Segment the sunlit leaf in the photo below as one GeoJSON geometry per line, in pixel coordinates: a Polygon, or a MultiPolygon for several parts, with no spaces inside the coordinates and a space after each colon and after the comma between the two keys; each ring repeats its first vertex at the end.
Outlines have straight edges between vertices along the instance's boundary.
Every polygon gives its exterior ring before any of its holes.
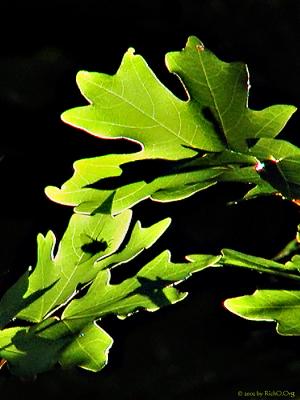
{"type": "Polygon", "coordinates": [[[243,63],[227,63],[220,60],[195,37],[191,36],[183,50],[166,54],[166,63],[169,71],[178,75],[187,92],[187,100],[179,100],[159,81],[140,55],[135,55],[132,48],[126,53],[116,74],[112,76],[100,73],[80,72],[77,77],[78,87],[91,104],[66,111],[62,116],[65,122],[102,138],[125,138],[138,142],[141,146],[141,151],[131,154],[114,154],[77,161],[74,165],[75,173],[60,189],[50,186],[46,188],[46,194],[53,200],[60,203],[75,206],[77,212],[92,213],[110,194],[115,193],[112,209],[113,214],[122,211],[147,198],[163,202],[183,199],[220,181],[241,181],[256,185],[254,192],[250,191],[246,197],[270,193],[255,170],[243,167],[254,166],[262,152],[264,141],[249,149],[248,140],[269,139],[278,147],[273,139],[282,129],[295,111],[295,107],[286,105],[275,105],[259,111],[248,109],[249,79],[247,68],[243,63]]]}
{"type": "Polygon", "coordinates": [[[93,283],[88,292],[83,298],[73,300],[64,312],[62,318],[67,320],[81,318],[92,318],[97,319],[111,313],[116,314],[122,317],[127,316],[140,309],[145,309],[149,311],[154,311],[166,305],[173,304],[185,298],[187,293],[180,293],[173,285],[191,276],[192,273],[202,270],[217,263],[220,257],[206,256],[201,257],[190,263],[175,264],[170,261],[170,253],[167,251],[161,254],[147,264],[134,276],[125,280],[119,284],[110,284],[110,274],[109,270],[105,270],[99,273],[93,283]]]}
{"type": "Polygon", "coordinates": [[[277,321],[277,333],[284,335],[300,335],[300,289],[298,290],[258,290],[252,295],[242,296],[235,298],[229,299],[225,301],[225,307],[230,311],[246,319],[261,321],[277,321]]]}
{"type": "Polygon", "coordinates": [[[26,295],[28,289],[29,281],[28,277],[29,275],[29,271],[26,271],[17,281],[3,296],[0,301],[0,329],[6,326],[10,322],[15,319],[18,313],[31,304],[36,301],[41,297],[57,283],[55,281],[47,287],[44,287],[35,291],[31,295],[26,295]]]}
{"type": "Polygon", "coordinates": [[[300,267],[293,262],[289,261],[284,264],[276,261],[254,256],[237,251],[229,249],[222,249],[222,257],[220,261],[221,264],[245,268],[255,270],[262,272],[269,273],[275,275],[283,276],[287,278],[300,281],[300,267]]]}
{"type": "Polygon", "coordinates": [[[126,138],[136,141],[141,144],[146,157],[156,158],[179,159],[195,155],[193,148],[214,151],[219,151],[223,149],[221,142],[212,126],[204,117],[199,114],[197,103],[181,100],[171,93],[156,77],[141,55],[134,55],[134,50],[130,49],[125,54],[121,64],[116,74],[112,76],[93,72],[82,71],[77,74],[77,83],[82,93],[89,101],[91,105],[73,109],[65,112],[62,117],[65,122],[86,130],[96,136],[112,138],[126,138]]]}
{"type": "Polygon", "coordinates": [[[65,322],[54,318],[50,318],[32,327],[20,327],[10,328],[0,331],[0,356],[8,361],[8,366],[13,374],[23,377],[30,377],[53,368],[58,362],[65,367],[78,366],[95,372],[100,370],[106,365],[108,357],[108,353],[113,341],[112,339],[105,331],[89,320],[83,319],[65,322]]]}
{"type": "MultiPolygon", "coordinates": [[[[52,231],[38,235],[38,254],[36,267],[27,271],[5,294],[0,302],[0,357],[6,360],[11,371],[18,376],[29,377],[52,368],[58,363],[66,367],[78,366],[91,371],[100,371],[106,364],[113,340],[100,326],[102,318],[110,314],[125,318],[140,310],[155,311],[164,306],[176,303],[188,295],[174,287],[195,273],[209,267],[240,267],[266,273],[298,283],[300,279],[299,234],[272,260],[245,254],[234,250],[224,249],[221,256],[201,255],[194,254],[186,257],[186,262],[174,263],[168,250],[139,263],[139,254],[153,246],[170,225],[171,220],[167,218],[144,228],[139,220],[130,226],[133,206],[145,199],[166,202],[180,200],[221,182],[236,182],[251,185],[244,199],[273,193],[300,205],[300,148],[276,137],[294,112],[296,107],[277,104],[260,111],[248,108],[249,77],[245,64],[222,62],[194,36],[188,39],[185,49],[166,54],[166,64],[169,72],[175,73],[186,90],[187,98],[183,100],[177,97],[159,81],[144,59],[129,49],[115,75],[82,71],[77,74],[78,87],[90,104],[67,111],[62,115],[63,121],[103,139],[126,139],[137,143],[141,150],[128,154],[111,154],[77,161],[74,165],[74,175],[59,188],[50,186],[45,189],[48,197],[57,202],[75,207],[75,211],[58,245],[52,231]],[[117,266],[128,267],[127,278],[119,279],[117,266]],[[132,270],[129,262],[135,258],[132,270]]],[[[300,296],[297,287],[292,290],[257,290],[254,294],[226,300],[225,305],[231,311],[247,319],[278,321],[278,333],[300,335],[299,312],[300,296]]]]}
{"type": "Polygon", "coordinates": [[[259,111],[248,109],[249,81],[249,74],[245,64],[235,62],[227,63],[218,59],[210,50],[206,49],[201,41],[192,35],[188,40],[185,49],[179,52],[172,52],[167,54],[166,61],[169,70],[179,75],[191,97],[198,102],[202,109],[206,110],[209,119],[213,121],[227,144],[232,150],[241,151],[246,151],[248,147],[246,139],[256,139],[264,137],[273,138],[280,132],[297,108],[287,105],[275,105],[259,111]]]}
{"type": "Polygon", "coordinates": [[[215,184],[219,175],[223,172],[223,168],[219,168],[215,166],[189,166],[190,159],[185,159],[180,161],[154,160],[142,160],[142,153],[127,155],[110,155],[77,161],[74,166],[75,170],[74,176],[63,185],[62,189],[51,187],[46,187],[46,193],[51,199],[64,204],[75,206],[77,212],[91,213],[114,192],[114,199],[112,209],[113,214],[120,212],[149,197],[155,200],[165,202],[183,199],[199,191],[207,188],[215,184]]]}
{"type": "Polygon", "coordinates": [[[56,254],[54,254],[55,238],[54,234],[50,231],[45,237],[39,233],[38,240],[38,259],[36,267],[29,277],[29,284],[27,292],[27,296],[53,285],[43,296],[31,304],[19,313],[17,317],[31,321],[39,322],[52,310],[57,306],[65,302],[74,292],[79,284],[86,283],[95,277],[97,271],[92,268],[95,261],[108,256],[117,250],[123,241],[128,229],[131,218],[131,213],[129,210],[114,217],[109,214],[96,214],[92,216],[84,215],[74,214],[71,219],[67,229],[60,243],[56,254]],[[96,246],[92,245],[94,239],[96,246]],[[95,247],[91,250],[91,246],[95,247]]]}

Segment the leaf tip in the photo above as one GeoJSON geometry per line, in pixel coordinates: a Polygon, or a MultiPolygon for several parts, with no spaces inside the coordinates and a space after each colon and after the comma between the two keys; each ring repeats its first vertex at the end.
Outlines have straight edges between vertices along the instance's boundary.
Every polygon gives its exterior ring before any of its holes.
{"type": "Polygon", "coordinates": [[[172,218],[170,217],[166,217],[168,218],[165,218],[162,220],[157,223],[159,223],[163,224],[163,225],[166,231],[168,229],[172,222],[172,218]]]}
{"type": "Polygon", "coordinates": [[[82,71],[78,71],[76,75],[76,79],[77,83],[80,79],[84,78],[87,78],[88,77],[90,73],[89,72],[85,70],[80,70],[82,71]]]}
{"type": "Polygon", "coordinates": [[[132,56],[136,55],[135,54],[135,49],[132,47],[130,47],[127,51],[127,55],[132,56]]]}
{"type": "Polygon", "coordinates": [[[222,306],[227,310],[233,313],[234,313],[233,308],[232,309],[231,304],[232,298],[228,299],[226,299],[222,302],[222,306]]]}
{"type": "Polygon", "coordinates": [[[195,36],[194,35],[190,35],[192,36],[189,36],[186,44],[186,47],[196,47],[198,50],[203,51],[205,50],[205,47],[202,41],[195,36]]]}
{"type": "Polygon", "coordinates": [[[61,194],[61,190],[58,188],[54,186],[47,186],[44,190],[45,193],[47,197],[51,200],[55,202],[59,202],[59,199],[61,194]]]}

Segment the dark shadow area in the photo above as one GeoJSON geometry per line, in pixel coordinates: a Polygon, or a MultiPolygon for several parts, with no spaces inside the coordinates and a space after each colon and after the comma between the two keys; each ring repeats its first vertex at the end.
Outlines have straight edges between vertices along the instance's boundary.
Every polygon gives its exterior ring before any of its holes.
{"type": "Polygon", "coordinates": [[[138,160],[133,162],[125,163],[121,165],[122,172],[120,176],[105,178],[83,187],[88,188],[92,188],[100,190],[115,190],[123,186],[142,181],[149,183],[160,177],[169,176],[177,174],[200,170],[193,163],[194,160],[200,157],[198,154],[197,156],[176,161],[161,159],[156,159],[138,160]]]}

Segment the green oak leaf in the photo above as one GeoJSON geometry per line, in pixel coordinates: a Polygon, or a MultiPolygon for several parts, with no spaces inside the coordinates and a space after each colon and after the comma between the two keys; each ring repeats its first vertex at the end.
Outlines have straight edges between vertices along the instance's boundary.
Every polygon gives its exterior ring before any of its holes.
{"type": "Polygon", "coordinates": [[[118,213],[149,197],[154,200],[164,202],[184,199],[199,191],[214,185],[224,169],[216,166],[206,166],[205,162],[197,167],[192,166],[192,159],[185,159],[178,161],[156,160],[142,160],[142,152],[126,155],[110,155],[77,161],[74,165],[75,171],[73,177],[64,184],[61,189],[50,186],[46,188],[46,193],[49,198],[59,203],[76,206],[76,212],[91,213],[114,192],[114,198],[112,208],[112,214],[118,213]],[[127,180],[126,168],[130,168],[138,176],[136,180],[130,176],[127,180]],[[150,172],[151,176],[145,177],[150,172]]]}
{"type": "MultiPolygon", "coordinates": [[[[222,62],[195,37],[191,36],[181,52],[171,52],[166,55],[166,63],[169,71],[178,75],[188,94],[188,100],[180,100],[159,82],[142,57],[134,54],[132,48],[125,54],[119,70],[112,76],[99,73],[80,72],[77,77],[78,87],[91,104],[63,112],[62,120],[101,138],[125,138],[140,143],[141,151],[131,154],[114,154],[77,161],[74,165],[74,175],[60,189],[50,186],[46,188],[46,195],[54,201],[76,207],[75,212],[92,213],[108,197],[115,193],[112,209],[113,214],[124,210],[147,198],[163,202],[183,199],[220,181],[235,181],[251,183],[256,185],[245,197],[274,193],[279,189],[265,182],[252,167],[258,162],[261,143],[249,150],[248,139],[273,139],[282,129],[295,110],[295,106],[275,105],[260,111],[248,109],[249,79],[247,68],[244,64],[222,62]],[[234,165],[223,163],[226,158],[235,158],[234,165]]],[[[284,169],[289,169],[288,175],[292,175],[292,169],[285,165],[284,169]]]]}
{"type": "Polygon", "coordinates": [[[19,376],[26,377],[31,377],[37,374],[48,370],[54,366],[57,362],[61,351],[70,339],[64,335],[49,335],[48,325],[53,332],[53,320],[47,320],[42,323],[42,330],[41,328],[41,324],[34,327],[18,327],[8,328],[0,331],[0,356],[9,362],[8,364],[12,373],[19,376]],[[36,334],[40,329],[42,334],[36,334]]]}
{"type": "Polygon", "coordinates": [[[199,112],[198,105],[191,100],[187,101],[181,100],[174,95],[159,81],[142,56],[134,54],[134,49],[129,49],[125,54],[117,72],[114,76],[93,72],[82,71],[77,74],[77,83],[82,93],[91,104],[87,106],[76,108],[63,113],[62,118],[65,122],[82,129],[94,135],[104,138],[126,138],[141,144],[145,156],[152,158],[163,158],[176,160],[182,158],[189,157],[196,154],[195,150],[199,149],[211,151],[219,151],[223,149],[221,141],[213,127],[199,112]]]}
{"type": "Polygon", "coordinates": [[[246,319],[261,321],[277,321],[277,332],[282,335],[300,335],[300,290],[271,290],[256,290],[254,294],[228,299],[224,303],[226,308],[233,313],[246,319]]]}
{"type": "Polygon", "coordinates": [[[259,182],[256,186],[251,189],[244,195],[243,199],[245,200],[249,200],[257,197],[271,195],[276,195],[277,191],[276,190],[273,186],[266,182],[259,182]]]}
{"type": "Polygon", "coordinates": [[[72,216],[66,231],[58,247],[56,254],[54,256],[55,237],[51,230],[45,237],[39,233],[38,238],[38,258],[36,267],[29,277],[29,284],[26,294],[27,296],[54,285],[45,294],[18,313],[18,317],[24,319],[35,322],[39,322],[52,310],[66,301],[73,295],[78,285],[85,283],[93,279],[97,272],[92,267],[95,261],[109,256],[117,250],[123,241],[129,227],[132,212],[128,210],[123,213],[113,217],[109,214],[103,214],[99,213],[91,216],[87,215],[76,214],[72,216]],[[94,247],[92,253],[90,247],[94,247]]]}
{"type": "Polygon", "coordinates": [[[248,105],[249,87],[250,89],[248,69],[246,65],[241,63],[227,63],[218,59],[212,52],[205,48],[202,42],[192,35],[188,40],[185,49],[179,52],[171,52],[166,55],[166,63],[170,71],[178,75],[184,84],[191,98],[198,102],[199,106],[206,111],[210,119],[214,121],[223,138],[231,149],[237,151],[248,151],[247,139],[256,139],[264,137],[273,138],[281,131],[291,116],[296,110],[295,106],[285,105],[275,105],[259,111],[249,109],[248,105]]]}
{"type": "Polygon", "coordinates": [[[287,159],[291,158],[292,159],[300,157],[300,148],[287,141],[281,139],[263,138],[258,140],[256,144],[249,149],[249,153],[261,160],[267,159],[268,158],[273,157],[278,160],[287,159]]]}
{"type": "Polygon", "coordinates": [[[38,259],[37,266],[28,278],[28,274],[7,291],[0,303],[0,318],[1,326],[5,326],[11,319],[16,317],[34,322],[40,322],[50,312],[57,307],[61,306],[66,301],[76,294],[77,285],[91,281],[101,269],[114,267],[131,260],[144,250],[152,246],[166,230],[171,222],[170,218],[162,220],[148,227],[142,227],[140,221],[136,222],[128,239],[124,241],[124,237],[127,232],[132,214],[128,209],[126,212],[113,217],[108,214],[82,215],[77,214],[73,215],[64,236],[61,241],[55,256],[53,256],[55,237],[51,231],[45,238],[41,235],[38,236],[38,259]],[[84,246],[89,246],[90,237],[96,237],[101,234],[100,251],[90,254],[84,246]],[[123,246],[119,249],[121,242],[124,242],[123,246]]]}
{"type": "Polygon", "coordinates": [[[291,260],[286,262],[285,264],[276,261],[250,255],[237,251],[230,249],[222,249],[222,257],[220,260],[220,264],[225,265],[240,267],[280,276],[295,280],[300,280],[300,264],[297,265],[298,257],[294,256],[291,260]]]}
{"type": "Polygon", "coordinates": [[[284,140],[268,138],[261,138],[254,146],[249,149],[248,155],[253,157],[253,162],[251,166],[248,166],[244,163],[228,165],[225,171],[218,177],[218,181],[227,182],[241,182],[255,185],[245,194],[244,199],[248,199],[264,195],[279,194],[285,199],[290,200],[296,200],[300,198],[300,149],[296,146],[284,140]],[[261,165],[261,172],[256,171],[256,166],[261,165]]]}
{"type": "Polygon", "coordinates": [[[259,160],[261,164],[263,174],[260,174],[262,179],[258,180],[253,177],[249,181],[257,186],[252,189],[246,194],[245,198],[250,198],[256,196],[271,194],[281,194],[285,199],[292,200],[300,198],[300,148],[284,140],[268,138],[261,138],[249,151],[249,153],[259,160]]]}
{"type": "Polygon", "coordinates": [[[129,239],[125,246],[120,250],[116,252],[109,257],[95,261],[94,268],[98,271],[102,270],[106,268],[115,268],[121,264],[126,263],[132,260],[140,254],[143,250],[148,249],[156,242],[171,224],[171,218],[166,218],[146,228],[142,227],[140,221],[137,221],[133,228],[129,239]]]}
{"type": "MultiPolygon", "coordinates": [[[[287,261],[286,264],[285,264],[287,268],[297,270],[300,272],[300,256],[298,253],[291,258],[291,260],[287,261]]],[[[299,242],[293,241],[291,241],[286,247],[286,248],[282,250],[286,250],[286,253],[290,252],[298,251],[299,249],[299,242]]]]}
{"type": "Polygon", "coordinates": [[[31,377],[37,374],[48,370],[55,366],[58,362],[64,367],[71,367],[76,366],[96,372],[102,369],[107,363],[109,350],[113,342],[112,338],[102,329],[94,323],[89,320],[84,319],[65,322],[54,318],[50,318],[32,327],[20,327],[8,328],[0,331],[0,356],[6,360],[10,369],[13,374],[23,377],[31,377]]]}
{"type": "Polygon", "coordinates": [[[17,314],[34,302],[46,293],[50,289],[57,283],[55,281],[47,287],[37,290],[31,294],[26,295],[28,289],[29,281],[29,271],[26,271],[17,281],[3,296],[0,301],[0,330],[4,327],[10,322],[16,318],[17,314]]]}
{"type": "MultiPolygon", "coordinates": [[[[63,367],[72,367],[77,366],[95,372],[100,371],[107,363],[109,351],[113,343],[112,339],[95,321],[108,314],[115,314],[123,318],[140,309],[154,311],[164,306],[175,303],[186,297],[187,293],[181,293],[173,286],[195,273],[211,266],[218,266],[219,257],[207,255],[192,255],[187,257],[189,263],[174,264],[170,260],[170,253],[165,251],[146,265],[134,276],[118,284],[110,284],[110,269],[100,270],[91,285],[87,293],[79,299],[72,300],[63,313],[61,319],[54,317],[50,317],[32,326],[7,328],[0,331],[0,356],[6,360],[12,373],[22,377],[30,377],[50,369],[59,362],[63,367]]],[[[144,246],[149,247],[159,232],[164,230],[169,221],[162,221],[149,228],[142,228],[138,222],[133,229],[131,242],[135,251],[125,248],[116,254],[115,263],[122,263],[123,259],[135,256],[135,252],[141,247],[140,240],[144,246]]]]}
{"type": "Polygon", "coordinates": [[[108,354],[114,340],[99,326],[94,322],[90,322],[83,327],[79,331],[78,327],[83,324],[84,320],[75,320],[71,321],[62,321],[72,331],[76,333],[74,338],[63,350],[60,355],[59,360],[60,364],[64,367],[73,367],[77,366],[90,371],[97,372],[104,368],[108,361],[108,354]]]}
{"type": "Polygon", "coordinates": [[[145,309],[149,311],[154,311],[164,306],[175,303],[185,298],[188,293],[180,293],[173,285],[187,278],[193,273],[218,263],[220,257],[208,256],[201,256],[190,263],[173,264],[170,260],[170,253],[165,251],[147,264],[134,276],[125,280],[118,284],[110,284],[110,272],[108,269],[101,271],[93,282],[86,295],[79,299],[72,300],[63,312],[62,319],[67,321],[75,319],[86,318],[98,319],[109,314],[116,314],[120,317],[123,318],[141,309],[145,309]]]}
{"type": "MultiPolygon", "coordinates": [[[[228,299],[224,303],[226,308],[233,313],[246,319],[261,321],[277,321],[277,332],[283,335],[300,335],[300,316],[299,312],[300,300],[300,290],[268,289],[258,289],[251,295],[246,295],[228,299]]],[[[300,255],[293,256],[290,260],[284,263],[253,256],[229,249],[222,249],[223,256],[219,262],[222,265],[227,265],[240,267],[254,270],[294,280],[300,282],[300,255]]],[[[281,253],[277,258],[280,259],[285,257],[294,251],[294,247],[291,248],[291,242],[281,253]]]]}

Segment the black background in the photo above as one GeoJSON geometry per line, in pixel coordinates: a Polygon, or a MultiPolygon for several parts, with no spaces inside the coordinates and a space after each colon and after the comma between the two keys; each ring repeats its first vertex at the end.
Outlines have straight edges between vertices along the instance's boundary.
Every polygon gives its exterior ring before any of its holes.
{"type": "MultiPolygon", "coordinates": [[[[77,70],[101,71],[112,74],[116,72],[124,52],[131,46],[144,56],[159,78],[178,95],[183,95],[179,82],[167,72],[164,63],[165,52],[182,49],[189,35],[196,35],[224,61],[246,61],[250,70],[252,88],[248,105],[256,110],[277,103],[298,104],[300,81],[299,33],[300,29],[300,3],[296,0],[221,0],[127,1],[121,2],[92,0],[78,1],[48,1],[39,3],[10,1],[8,5],[0,5],[0,152],[4,157],[0,164],[1,190],[0,204],[1,210],[1,270],[0,291],[4,292],[27,267],[35,262],[36,234],[51,229],[60,237],[72,212],[69,208],[51,203],[43,193],[46,185],[61,185],[72,173],[72,163],[77,159],[118,151],[128,145],[102,141],[60,122],[60,114],[67,109],[85,103],[74,83],[77,70]]],[[[258,285],[271,285],[269,280],[254,273],[229,269],[225,271],[207,270],[181,286],[191,293],[184,302],[153,314],[140,313],[124,321],[109,318],[101,324],[115,339],[108,366],[99,374],[76,370],[63,371],[59,369],[40,375],[36,381],[23,383],[3,369],[0,376],[1,397],[16,396],[20,399],[43,397],[80,399],[88,397],[125,400],[170,399],[236,399],[238,391],[275,390],[295,391],[300,396],[299,338],[277,336],[274,323],[257,323],[243,320],[232,315],[222,307],[225,298],[253,292],[258,285]]],[[[224,246],[270,258],[289,240],[293,238],[299,218],[297,207],[276,198],[256,200],[229,207],[226,203],[241,196],[247,188],[229,184],[217,186],[182,202],[164,205],[147,201],[136,207],[136,215],[146,223],[171,215],[175,223],[161,242],[161,247],[173,250],[175,261],[190,253],[218,253],[224,246]]],[[[299,145],[299,118],[296,114],[285,130],[285,137],[299,145]]]]}

